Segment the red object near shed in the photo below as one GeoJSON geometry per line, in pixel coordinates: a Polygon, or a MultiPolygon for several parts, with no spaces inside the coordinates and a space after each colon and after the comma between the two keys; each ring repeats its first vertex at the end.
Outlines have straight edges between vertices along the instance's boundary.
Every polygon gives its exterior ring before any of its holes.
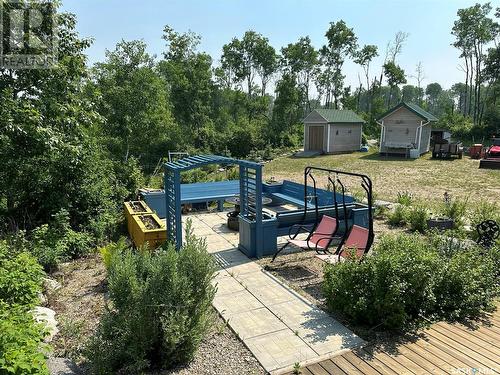
{"type": "Polygon", "coordinates": [[[481,144],[475,144],[471,146],[469,150],[470,157],[473,159],[478,159],[482,158],[484,153],[483,150],[483,145],[481,144]]]}

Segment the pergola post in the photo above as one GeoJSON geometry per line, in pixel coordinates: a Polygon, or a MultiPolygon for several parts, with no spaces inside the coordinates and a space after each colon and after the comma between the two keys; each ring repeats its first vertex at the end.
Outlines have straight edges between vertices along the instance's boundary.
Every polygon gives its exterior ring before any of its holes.
{"type": "Polygon", "coordinates": [[[175,230],[175,241],[176,249],[179,250],[182,245],[182,213],[181,200],[180,177],[180,171],[176,169],[174,173],[175,195],[175,223],[176,221],[175,230]]]}

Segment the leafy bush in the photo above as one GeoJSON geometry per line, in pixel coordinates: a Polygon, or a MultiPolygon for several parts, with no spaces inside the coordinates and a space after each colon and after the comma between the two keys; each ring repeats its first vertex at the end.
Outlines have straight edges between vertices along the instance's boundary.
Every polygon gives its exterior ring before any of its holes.
{"type": "Polygon", "coordinates": [[[33,306],[36,301],[41,290],[41,282],[43,275],[42,268],[30,254],[24,251],[19,251],[12,246],[8,246],[6,241],[0,241],[0,301],[11,305],[16,304],[33,306]]]}
{"type": "Polygon", "coordinates": [[[388,215],[388,223],[393,226],[403,226],[406,224],[407,216],[407,212],[408,210],[406,206],[402,205],[396,205],[393,211],[393,212],[388,215]]]}
{"type": "Polygon", "coordinates": [[[47,347],[42,344],[43,336],[42,326],[36,324],[30,311],[38,299],[38,294],[41,290],[41,281],[43,274],[43,270],[34,257],[23,249],[23,241],[13,241],[12,245],[5,241],[0,241],[0,374],[22,375],[27,374],[48,374],[43,352],[47,347]]]}
{"type": "Polygon", "coordinates": [[[498,251],[483,256],[477,248],[468,249],[456,246],[455,251],[443,251],[444,242],[415,235],[401,234],[397,236],[385,236],[376,247],[373,254],[360,262],[353,260],[325,267],[324,290],[328,306],[331,310],[340,312],[356,323],[372,326],[381,326],[392,329],[410,329],[429,319],[457,318],[477,316],[483,308],[488,308],[498,293],[498,272],[495,264],[498,260],[498,251]]]}
{"type": "Polygon", "coordinates": [[[443,203],[441,211],[444,216],[448,218],[453,219],[455,227],[459,228],[463,226],[464,222],[467,212],[468,203],[468,199],[462,200],[458,198],[452,199],[450,198],[443,203]]]}
{"type": "Polygon", "coordinates": [[[99,248],[99,251],[103,260],[103,262],[107,270],[109,270],[111,266],[113,258],[117,256],[128,248],[125,237],[121,237],[116,243],[112,242],[103,247],[99,248]]]}
{"type": "Polygon", "coordinates": [[[463,318],[476,315],[478,311],[492,307],[491,302],[498,293],[498,276],[493,257],[482,253],[481,249],[474,248],[469,250],[455,253],[445,265],[442,275],[436,285],[435,290],[437,316],[449,319],[454,319],[463,318]]]}
{"type": "Polygon", "coordinates": [[[413,194],[407,191],[402,191],[404,192],[398,192],[397,195],[397,203],[404,206],[411,206],[411,205],[413,202],[413,194]]]}
{"type": "Polygon", "coordinates": [[[35,322],[32,315],[27,308],[17,305],[10,306],[0,300],[0,374],[24,375],[33,374],[42,375],[49,374],[46,364],[43,351],[47,351],[47,347],[43,342],[43,331],[41,326],[35,322]]]}
{"type": "Polygon", "coordinates": [[[428,221],[430,215],[426,207],[422,205],[415,205],[409,209],[407,217],[408,222],[412,231],[417,231],[421,233],[424,233],[428,227],[427,221],[428,221]]]}
{"type": "Polygon", "coordinates": [[[35,256],[46,271],[51,271],[57,268],[58,263],[71,259],[74,259],[88,254],[93,246],[92,236],[85,232],[77,232],[72,229],[69,224],[69,218],[67,210],[62,210],[54,216],[54,220],[49,224],[45,224],[33,230],[28,246],[33,255],[35,256]]]}
{"type": "Polygon", "coordinates": [[[476,229],[477,225],[486,220],[493,220],[500,224],[500,207],[499,205],[485,200],[481,200],[473,206],[469,213],[469,219],[472,230],[472,235],[475,240],[477,238],[477,234],[476,229]]]}
{"type": "Polygon", "coordinates": [[[188,234],[186,238],[186,244],[179,253],[170,245],[166,251],[117,252],[112,256],[108,274],[110,300],[112,304],[101,321],[98,329],[88,348],[88,356],[94,373],[109,374],[121,371],[125,373],[137,373],[152,368],[168,368],[191,360],[210,323],[211,304],[215,291],[211,281],[215,270],[211,256],[207,253],[205,243],[188,234]]]}

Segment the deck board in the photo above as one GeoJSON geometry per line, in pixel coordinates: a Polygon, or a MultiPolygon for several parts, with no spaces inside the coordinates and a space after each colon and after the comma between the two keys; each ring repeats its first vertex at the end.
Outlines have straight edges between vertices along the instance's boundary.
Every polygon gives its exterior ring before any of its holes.
{"type": "MultiPolygon", "coordinates": [[[[500,312],[498,308],[495,312],[486,315],[484,319],[469,326],[457,323],[452,324],[443,322],[437,323],[426,329],[419,332],[418,336],[395,345],[391,350],[376,349],[372,346],[356,349],[320,362],[306,366],[302,371],[303,374],[322,375],[332,374],[397,375],[444,374],[469,373],[477,373],[500,374],[500,312]]],[[[292,375],[292,372],[286,374],[292,375]]]]}

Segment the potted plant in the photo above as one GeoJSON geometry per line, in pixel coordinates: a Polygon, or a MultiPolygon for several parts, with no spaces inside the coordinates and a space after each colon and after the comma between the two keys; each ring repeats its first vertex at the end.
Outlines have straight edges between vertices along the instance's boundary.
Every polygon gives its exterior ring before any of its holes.
{"type": "Polygon", "coordinates": [[[455,222],[454,218],[449,214],[453,211],[452,208],[452,203],[450,195],[445,191],[443,202],[444,203],[443,210],[444,216],[434,217],[430,218],[427,223],[430,230],[431,229],[446,230],[455,228],[455,222]]]}

